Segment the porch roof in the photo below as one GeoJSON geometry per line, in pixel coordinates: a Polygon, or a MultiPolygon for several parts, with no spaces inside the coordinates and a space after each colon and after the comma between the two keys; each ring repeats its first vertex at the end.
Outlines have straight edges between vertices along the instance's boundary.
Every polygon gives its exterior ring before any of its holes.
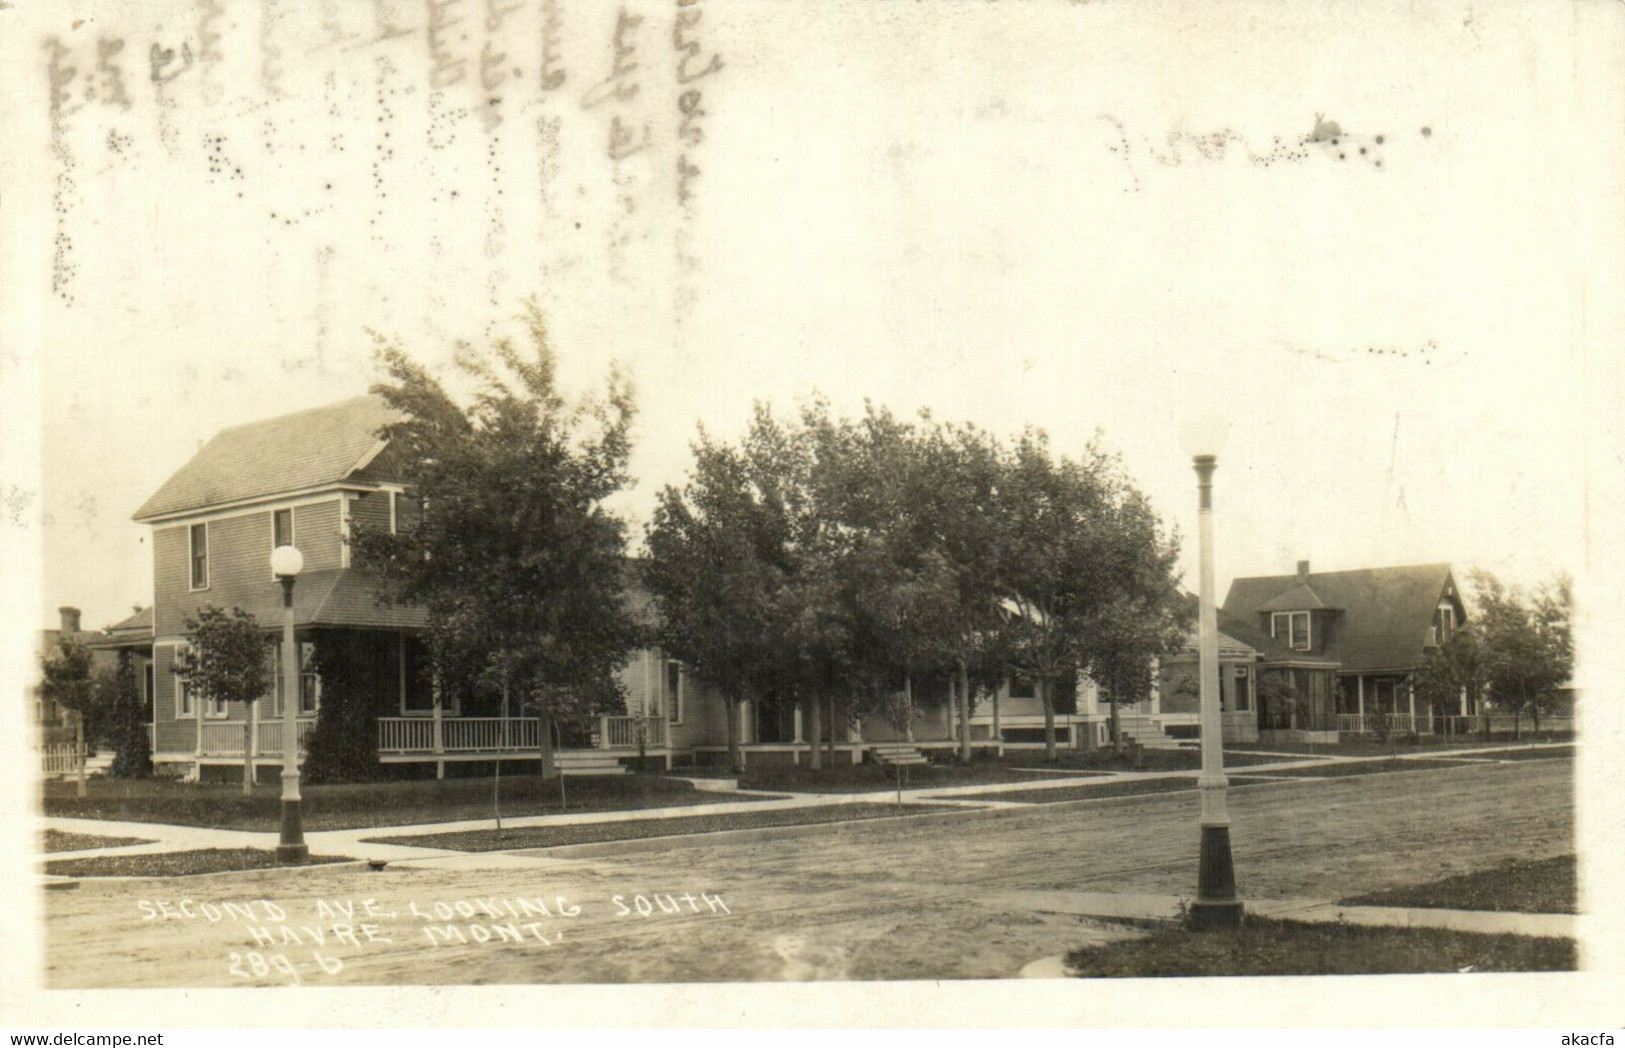
{"type": "MultiPolygon", "coordinates": [[[[426,611],[419,607],[390,603],[380,598],[388,593],[389,587],[378,577],[353,569],[334,569],[300,575],[294,587],[294,617],[296,626],[327,626],[390,629],[422,629],[427,623],[426,611]]],[[[282,622],[283,606],[280,585],[269,584],[237,602],[237,606],[254,615],[261,625],[269,627],[282,622]]]]}

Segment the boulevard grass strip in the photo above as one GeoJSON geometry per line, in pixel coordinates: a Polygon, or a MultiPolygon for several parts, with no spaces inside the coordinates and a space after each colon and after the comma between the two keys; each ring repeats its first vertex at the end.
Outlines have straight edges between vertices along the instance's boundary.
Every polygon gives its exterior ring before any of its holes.
{"type": "Polygon", "coordinates": [[[1260,772],[1255,774],[1279,779],[1294,778],[1331,778],[1397,772],[1466,767],[1478,762],[1469,762],[1465,760],[1435,760],[1423,758],[1409,759],[1392,758],[1385,760],[1354,761],[1260,772]]]}
{"type": "Polygon", "coordinates": [[[1529,760],[1575,758],[1577,748],[1571,745],[1560,747],[1514,749],[1503,751],[1487,752],[1480,755],[1484,760],[1529,760]]]}
{"type": "MultiPolygon", "coordinates": [[[[1062,752],[1055,763],[1046,763],[1040,750],[1029,754],[1007,753],[1003,760],[1009,766],[1029,769],[1068,770],[1111,772],[1199,770],[1201,763],[1200,749],[1186,748],[1174,750],[1141,750],[1137,756],[1127,753],[1119,755],[1109,748],[1062,752]]],[[[1280,762],[1283,758],[1264,754],[1232,752],[1227,744],[1224,754],[1226,768],[1280,762]]]]}
{"type": "Polygon", "coordinates": [[[946,811],[945,806],[922,804],[853,803],[757,812],[747,812],[555,826],[511,828],[499,832],[494,829],[365,839],[363,843],[418,846],[470,852],[561,847],[571,845],[624,841],[734,830],[863,821],[946,811]]]}
{"type": "Polygon", "coordinates": [[[150,839],[130,837],[119,837],[67,832],[48,828],[43,835],[44,851],[48,853],[131,846],[153,843],[150,839]]]}
{"type": "MultiPolygon", "coordinates": [[[[1036,804],[1053,803],[1075,800],[1193,791],[1197,789],[1196,779],[1187,777],[1174,778],[1137,779],[1090,785],[1082,785],[1036,789],[999,791],[974,794],[940,795],[931,799],[937,800],[960,800],[1005,801],[1036,804]]],[[[1228,786],[1235,787],[1279,781],[1260,777],[1229,777],[1228,786]]]]}
{"type": "MultiPolygon", "coordinates": [[[[898,770],[886,768],[874,763],[851,764],[845,760],[815,771],[803,765],[777,764],[751,765],[739,779],[740,789],[812,793],[859,793],[892,790],[898,788],[898,770]]],[[[902,789],[919,789],[1004,783],[1043,781],[1054,777],[1052,772],[1015,768],[989,760],[977,760],[966,766],[947,762],[902,767],[902,789]]]]}
{"type": "MultiPolygon", "coordinates": [[[[45,815],[273,832],[280,827],[280,785],[257,786],[251,797],[243,798],[240,784],[183,783],[169,780],[91,780],[87,798],[76,798],[73,783],[46,782],[44,792],[45,815]]],[[[493,810],[493,780],[489,777],[302,786],[304,827],[308,831],[367,828],[490,818],[493,810]]],[[[499,786],[504,816],[627,810],[716,803],[718,794],[699,791],[690,783],[653,775],[628,775],[567,778],[561,803],[559,782],[534,775],[503,777],[499,786]]],[[[748,801],[766,798],[730,795],[731,800],[748,801]]]]}
{"type": "Polygon", "coordinates": [[[1413,742],[1396,738],[1383,742],[1370,738],[1350,738],[1334,743],[1283,742],[1279,743],[1225,743],[1227,764],[1232,753],[1259,752],[1294,753],[1309,757],[1385,757],[1407,753],[1445,756],[1452,751],[1524,746],[1532,742],[1543,741],[1528,737],[1520,741],[1507,734],[1488,740],[1480,736],[1458,736],[1447,738],[1424,736],[1413,742]]]}
{"type": "Polygon", "coordinates": [[[1578,914],[1577,898],[1576,855],[1566,855],[1542,860],[1508,859],[1498,867],[1450,877],[1424,884],[1379,891],[1340,900],[1341,905],[1381,906],[1504,912],[1578,914]]]}
{"type": "MultiPolygon", "coordinates": [[[[167,877],[279,868],[275,851],[264,849],[200,849],[179,852],[104,856],[50,860],[45,863],[46,874],[80,877],[167,877]]],[[[355,861],[345,857],[312,855],[304,865],[320,865],[355,861]]]]}
{"type": "Polygon", "coordinates": [[[1081,948],[1068,954],[1065,963],[1076,976],[1090,978],[1221,976],[1405,974],[1413,973],[1568,971],[1577,969],[1577,948],[1573,939],[1473,933],[1427,928],[1308,923],[1248,916],[1241,928],[1195,932],[1178,926],[1163,926],[1140,938],[1081,948]]]}

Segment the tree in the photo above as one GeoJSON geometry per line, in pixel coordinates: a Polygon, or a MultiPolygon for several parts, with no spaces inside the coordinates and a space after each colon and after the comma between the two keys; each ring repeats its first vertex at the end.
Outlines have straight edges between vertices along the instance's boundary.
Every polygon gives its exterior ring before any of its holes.
{"type": "Polygon", "coordinates": [[[1056,761],[1054,686],[1080,667],[1109,675],[1127,673],[1130,666],[1178,644],[1188,626],[1172,573],[1178,542],[1164,533],[1156,514],[1123,474],[1117,461],[1092,442],[1081,459],[1055,458],[1042,431],[1028,431],[1010,453],[998,492],[1002,530],[1000,574],[1008,610],[1003,629],[1012,669],[1034,680],[1045,715],[1046,760],[1056,761]]]}
{"type": "Polygon", "coordinates": [[[77,792],[82,798],[85,794],[84,746],[87,717],[95,711],[97,689],[92,678],[92,654],[89,648],[75,636],[65,633],[58,637],[56,648],[45,654],[42,660],[43,679],[41,686],[42,697],[56,705],[72,712],[75,718],[77,755],[77,792]]]}
{"type": "Polygon", "coordinates": [[[772,663],[772,599],[778,577],[771,561],[774,540],[742,453],[711,439],[702,429],[692,448],[696,460],[684,488],[664,487],[646,535],[650,556],[643,569],[659,619],[657,639],[666,653],[682,660],[696,677],[719,689],[727,705],[726,722],[730,769],[743,771],[738,720],[740,707],[764,668],[772,663]]]}
{"type": "Polygon", "coordinates": [[[107,730],[115,755],[109,774],[115,778],[147,778],[152,774],[151,749],[147,729],[149,722],[140,694],[134,658],[129,650],[120,650],[108,701],[107,730]]]}
{"type": "Polygon", "coordinates": [[[426,637],[440,688],[490,686],[502,695],[505,713],[512,701],[538,716],[543,778],[554,777],[554,721],[621,708],[624,697],[616,675],[642,638],[626,602],[626,524],[604,504],[627,485],[633,403],[630,382],[612,365],[601,396],[568,400],[558,387],[556,357],[538,306],[531,301],[523,317],[531,345],[527,353],[505,338],[483,353],[461,344],[456,361],[459,373],[477,389],[465,404],[455,399],[442,382],[393,343],[380,340],[378,353],[391,382],[374,387],[404,418],[385,429],[408,489],[421,501],[422,513],[399,532],[359,528],[352,542],[358,561],[396,583],[393,599],[425,608],[429,621],[426,637]]]}
{"type": "MultiPolygon", "coordinates": [[[[197,704],[242,702],[247,710],[275,686],[276,679],[271,663],[271,638],[250,613],[236,607],[229,613],[211,605],[204,605],[195,617],[184,620],[189,643],[177,653],[175,673],[192,689],[197,704]]],[[[253,745],[244,745],[244,796],[251,794],[253,785],[253,745]]],[[[295,682],[295,693],[284,696],[284,702],[298,702],[295,682]]],[[[251,714],[245,717],[245,733],[254,719],[251,714]]],[[[204,715],[199,705],[198,716],[204,715]]]]}
{"type": "Polygon", "coordinates": [[[1472,708],[1476,709],[1485,686],[1485,662],[1477,628],[1468,623],[1457,628],[1443,644],[1428,650],[1411,681],[1417,698],[1433,708],[1451,710],[1459,707],[1460,698],[1465,691],[1472,708]]]}
{"type": "Polygon", "coordinates": [[[1481,642],[1479,657],[1485,682],[1493,702],[1518,714],[1529,713],[1538,732],[1540,713],[1553,705],[1558,687],[1570,679],[1573,673],[1572,610],[1572,580],[1560,574],[1528,594],[1516,587],[1505,586],[1489,571],[1472,572],[1475,610],[1474,632],[1481,642]]]}

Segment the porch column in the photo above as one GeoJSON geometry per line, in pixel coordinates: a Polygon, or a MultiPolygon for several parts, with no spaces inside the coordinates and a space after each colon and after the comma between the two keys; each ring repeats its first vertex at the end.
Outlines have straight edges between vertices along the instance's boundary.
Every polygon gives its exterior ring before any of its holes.
{"type": "Polygon", "coordinates": [[[598,718],[599,726],[599,748],[605,750],[610,749],[610,736],[609,721],[610,719],[608,714],[600,714],[598,718]]]}
{"type": "Polygon", "coordinates": [[[1406,682],[1408,695],[1408,704],[1412,727],[1411,731],[1417,731],[1415,700],[1415,694],[1414,687],[1408,678],[1406,682]]]}
{"type": "Polygon", "coordinates": [[[197,756],[202,756],[204,752],[204,719],[202,703],[198,697],[194,696],[193,701],[195,724],[195,752],[197,756]]]}
{"type": "Polygon", "coordinates": [[[799,703],[794,707],[793,724],[793,743],[798,744],[803,743],[803,723],[802,710],[799,703]]]}
{"type": "Polygon", "coordinates": [[[1459,715],[1464,717],[1468,715],[1467,694],[1467,690],[1466,686],[1462,686],[1459,690],[1459,715]]]}
{"type": "Polygon", "coordinates": [[[1151,681],[1150,698],[1150,711],[1152,715],[1160,715],[1161,711],[1160,704],[1161,700],[1160,675],[1154,665],[1151,681]]]}
{"type": "Polygon", "coordinates": [[[1357,714],[1359,718],[1357,730],[1363,731],[1364,727],[1364,690],[1363,685],[1364,679],[1364,675],[1356,675],[1357,687],[1357,714]]]}

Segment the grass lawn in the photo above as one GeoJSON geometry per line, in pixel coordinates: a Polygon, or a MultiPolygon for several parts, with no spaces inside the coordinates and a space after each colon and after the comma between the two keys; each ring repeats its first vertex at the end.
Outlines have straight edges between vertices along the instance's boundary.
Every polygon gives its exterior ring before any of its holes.
{"type": "Polygon", "coordinates": [[[1343,905],[1361,905],[1539,913],[1577,913],[1576,855],[1568,855],[1544,860],[1507,860],[1500,867],[1446,878],[1426,884],[1386,890],[1341,900],[1343,905]]]}
{"type": "MultiPolygon", "coordinates": [[[[75,798],[73,783],[46,782],[43,807],[47,815],[269,831],[280,828],[280,785],[258,786],[250,798],[243,798],[240,785],[192,784],[155,780],[90,780],[87,798],[75,798]]],[[[345,829],[455,821],[490,817],[494,808],[492,778],[302,786],[305,830],[345,829]]],[[[561,806],[559,782],[544,782],[537,776],[505,776],[501,781],[502,812],[507,816],[652,808],[717,802],[718,794],[698,792],[691,783],[654,776],[569,777],[565,782],[567,806],[561,806]]]]}
{"type": "MultiPolygon", "coordinates": [[[[1059,751],[1057,763],[1046,763],[1041,750],[1021,751],[1008,751],[1002,759],[1004,765],[1017,768],[1099,771],[1166,771],[1199,770],[1201,761],[1200,750],[1195,748],[1172,750],[1143,750],[1138,759],[1128,755],[1120,756],[1109,748],[1092,750],[1059,751]]],[[[1227,767],[1279,762],[1282,758],[1255,754],[1234,752],[1227,746],[1224,753],[1224,762],[1227,767]]]]}
{"type": "Polygon", "coordinates": [[[1381,773],[1464,767],[1459,761],[1419,759],[1395,759],[1355,761],[1259,773],[1263,775],[1276,776],[1281,778],[1294,777],[1330,778],[1381,773]]]}
{"type": "MultiPolygon", "coordinates": [[[[48,860],[45,864],[46,874],[84,877],[165,877],[274,868],[279,867],[274,850],[250,849],[203,849],[180,852],[48,860]]],[[[305,865],[317,865],[353,861],[343,857],[312,855],[305,865]]]]}
{"type": "Polygon", "coordinates": [[[608,823],[489,830],[366,839],[368,843],[423,846],[471,852],[554,847],[744,829],[867,820],[945,810],[941,806],[859,803],[795,809],[621,821],[608,823]]]}
{"type": "Polygon", "coordinates": [[[1195,932],[1164,925],[1141,938],[1079,949],[1067,955],[1066,964],[1081,977],[1236,976],[1253,975],[1382,974],[1442,972],[1568,971],[1577,969],[1577,945],[1570,939],[1478,934],[1435,929],[1374,927],[1343,924],[1315,924],[1250,917],[1240,929],[1195,932]]]}
{"type": "MultiPolygon", "coordinates": [[[[1162,778],[1158,779],[1133,779],[1100,784],[1004,791],[990,793],[943,795],[935,799],[1003,801],[1040,804],[1085,799],[1165,793],[1197,790],[1195,778],[1162,778]]],[[[1276,780],[1259,777],[1228,777],[1229,785],[1233,787],[1252,785],[1276,780]]]]}
{"type": "MultiPolygon", "coordinates": [[[[893,790],[897,788],[896,773],[873,763],[852,764],[844,759],[815,772],[804,765],[768,764],[748,766],[738,783],[741,788],[756,790],[821,793],[848,793],[893,790]]],[[[904,770],[903,788],[909,789],[1036,781],[1053,777],[1044,773],[1009,767],[991,760],[978,760],[966,765],[948,763],[911,766],[904,770]]]]}
{"type": "Polygon", "coordinates": [[[1519,741],[1506,736],[1499,736],[1492,740],[1475,737],[1454,736],[1447,738],[1424,737],[1415,743],[1396,739],[1384,742],[1362,737],[1347,738],[1335,743],[1227,743],[1225,747],[1227,762],[1232,751],[1256,751],[1280,753],[1298,753],[1311,756],[1333,756],[1356,757],[1442,752],[1466,749],[1484,749],[1492,747],[1515,747],[1539,740],[1527,736],[1519,741]]]}
{"type": "Polygon", "coordinates": [[[149,839],[126,837],[116,837],[66,832],[48,828],[44,833],[43,846],[46,853],[126,846],[153,843],[149,839]]]}
{"type": "Polygon", "coordinates": [[[1564,758],[1574,758],[1576,754],[1576,748],[1571,745],[1565,746],[1536,749],[1522,748],[1483,754],[1487,758],[1492,758],[1498,760],[1530,760],[1564,758]]]}

